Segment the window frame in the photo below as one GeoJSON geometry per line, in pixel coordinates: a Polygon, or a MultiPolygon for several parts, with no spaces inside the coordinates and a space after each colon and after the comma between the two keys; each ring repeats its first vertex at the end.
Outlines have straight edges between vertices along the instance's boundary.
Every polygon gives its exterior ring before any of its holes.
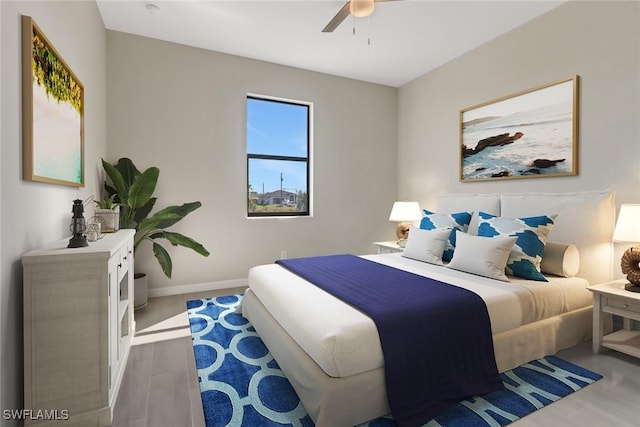
{"type": "Polygon", "coordinates": [[[245,146],[247,158],[246,163],[246,200],[247,198],[246,213],[248,218],[264,218],[285,217],[289,218],[302,217],[312,217],[312,149],[313,145],[312,141],[313,129],[313,103],[305,101],[295,100],[263,95],[248,93],[245,100],[245,146]],[[247,128],[248,122],[248,101],[251,99],[280,103],[303,107],[307,108],[307,132],[306,139],[307,153],[306,157],[300,156],[296,156],[250,153],[247,128]],[[307,206],[305,211],[283,212],[251,212],[249,202],[250,168],[249,164],[252,159],[265,160],[306,162],[307,206]]]}

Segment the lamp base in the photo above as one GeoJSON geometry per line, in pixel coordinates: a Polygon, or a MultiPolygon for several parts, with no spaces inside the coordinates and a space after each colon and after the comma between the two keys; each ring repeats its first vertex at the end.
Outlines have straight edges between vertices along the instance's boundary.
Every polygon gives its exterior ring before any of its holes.
{"type": "Polygon", "coordinates": [[[401,222],[397,225],[396,230],[396,236],[398,240],[405,240],[408,238],[409,230],[411,226],[411,223],[407,222],[401,222]]]}
{"type": "Polygon", "coordinates": [[[625,290],[632,292],[640,293],[640,285],[637,285],[632,283],[629,283],[625,284],[625,290]]]}

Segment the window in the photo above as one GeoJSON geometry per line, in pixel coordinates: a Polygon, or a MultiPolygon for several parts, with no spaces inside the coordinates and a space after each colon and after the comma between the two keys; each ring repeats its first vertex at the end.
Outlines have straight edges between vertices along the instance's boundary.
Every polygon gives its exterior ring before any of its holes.
{"type": "Polygon", "coordinates": [[[249,95],[247,99],[247,154],[248,200],[247,211],[249,217],[280,216],[310,216],[310,152],[311,104],[307,103],[254,96],[249,95]]]}

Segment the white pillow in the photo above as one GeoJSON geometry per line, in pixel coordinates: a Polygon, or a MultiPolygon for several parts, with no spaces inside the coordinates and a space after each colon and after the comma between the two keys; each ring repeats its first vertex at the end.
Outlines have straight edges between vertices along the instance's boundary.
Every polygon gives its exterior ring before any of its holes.
{"type": "Polygon", "coordinates": [[[580,269],[580,255],[576,246],[572,244],[559,243],[547,241],[542,257],[541,270],[544,273],[556,275],[562,277],[575,277],[580,269]]]}
{"type": "Polygon", "coordinates": [[[486,237],[470,235],[462,232],[456,231],[456,249],[450,262],[446,267],[466,272],[503,281],[509,281],[505,273],[505,267],[511,251],[516,241],[516,237],[486,237]]]}
{"type": "Polygon", "coordinates": [[[409,233],[407,242],[402,256],[413,259],[433,264],[442,265],[442,258],[451,230],[426,230],[411,226],[409,233]]]}

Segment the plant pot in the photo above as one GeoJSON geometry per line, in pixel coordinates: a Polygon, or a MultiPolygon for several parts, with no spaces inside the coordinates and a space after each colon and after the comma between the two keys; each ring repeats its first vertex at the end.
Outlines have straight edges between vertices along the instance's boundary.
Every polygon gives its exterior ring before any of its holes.
{"type": "Polygon", "coordinates": [[[138,310],[143,308],[147,306],[148,302],[148,278],[147,274],[143,273],[134,273],[134,310],[138,310]]]}
{"type": "Polygon", "coordinates": [[[95,213],[94,216],[101,225],[101,233],[110,233],[115,232],[119,230],[119,221],[120,207],[118,206],[114,209],[95,209],[95,213]]]}

